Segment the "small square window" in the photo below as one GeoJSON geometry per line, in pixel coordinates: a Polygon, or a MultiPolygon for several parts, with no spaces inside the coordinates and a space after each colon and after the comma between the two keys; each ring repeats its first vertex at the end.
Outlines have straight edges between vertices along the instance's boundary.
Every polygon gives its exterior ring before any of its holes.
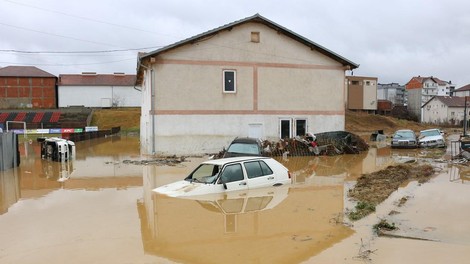
{"type": "Polygon", "coordinates": [[[259,43],[260,41],[260,32],[251,32],[251,42],[255,43],[259,43]]]}
{"type": "Polygon", "coordinates": [[[223,82],[224,84],[223,91],[227,93],[236,93],[236,71],[232,70],[224,70],[223,73],[223,82]]]}

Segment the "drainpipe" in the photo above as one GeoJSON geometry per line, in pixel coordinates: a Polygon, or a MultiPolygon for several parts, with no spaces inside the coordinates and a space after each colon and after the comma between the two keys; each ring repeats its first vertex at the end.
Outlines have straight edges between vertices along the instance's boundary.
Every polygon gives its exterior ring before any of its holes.
{"type": "Polygon", "coordinates": [[[151,105],[150,109],[152,118],[152,155],[155,155],[155,112],[154,114],[155,106],[155,74],[153,68],[150,69],[151,77],[151,86],[151,105]]]}
{"type": "Polygon", "coordinates": [[[150,88],[151,92],[150,109],[151,122],[152,130],[151,134],[152,142],[152,147],[151,151],[152,155],[155,155],[155,123],[154,116],[155,105],[154,107],[155,101],[155,75],[154,71],[152,67],[148,67],[140,63],[140,59],[139,62],[139,67],[141,66],[147,70],[150,70],[150,88]]]}

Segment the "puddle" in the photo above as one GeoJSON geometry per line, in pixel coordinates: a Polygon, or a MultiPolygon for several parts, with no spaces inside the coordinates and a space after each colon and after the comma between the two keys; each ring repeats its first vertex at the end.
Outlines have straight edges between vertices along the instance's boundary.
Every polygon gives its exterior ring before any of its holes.
{"type": "Polygon", "coordinates": [[[68,164],[40,160],[39,145],[26,143],[21,146],[21,167],[0,173],[0,263],[349,263],[366,260],[357,258],[360,249],[371,250],[369,263],[426,262],[448,262],[443,256],[449,255],[449,262],[462,263],[470,248],[470,209],[470,171],[465,166],[440,164],[441,174],[427,183],[420,185],[413,183],[403,187],[377,208],[377,212],[351,226],[343,224],[343,212],[351,203],[346,196],[347,190],[361,174],[376,171],[397,162],[403,162],[436,155],[435,151],[407,150],[393,150],[385,146],[372,147],[369,151],[358,155],[277,158],[292,172],[294,184],[280,188],[269,188],[209,197],[204,200],[169,198],[151,192],[155,187],[180,180],[201,162],[204,158],[190,158],[177,166],[139,165],[122,162],[126,160],[141,160],[138,138],[126,137],[113,137],[77,143],[77,158],[68,164]],[[440,242],[378,237],[372,233],[372,225],[382,218],[387,218],[407,234],[424,236],[440,242]],[[397,201],[406,196],[410,197],[400,207],[397,201]]]}

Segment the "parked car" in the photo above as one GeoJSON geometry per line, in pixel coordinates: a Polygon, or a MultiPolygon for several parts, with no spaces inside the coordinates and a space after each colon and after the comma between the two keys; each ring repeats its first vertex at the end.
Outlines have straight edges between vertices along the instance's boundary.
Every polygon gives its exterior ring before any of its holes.
{"type": "Polygon", "coordinates": [[[416,135],[414,131],[407,129],[404,129],[396,131],[392,137],[391,146],[393,148],[417,148],[418,146],[418,140],[416,135]]]}
{"type": "Polygon", "coordinates": [[[201,164],[183,180],[162,186],[154,189],[155,192],[173,197],[179,197],[203,195],[233,191],[247,190],[257,188],[282,185],[291,183],[291,178],[288,169],[274,159],[266,157],[234,157],[230,158],[225,158],[206,161],[201,164]]]}
{"type": "Polygon", "coordinates": [[[442,132],[438,129],[426,129],[428,130],[424,130],[420,131],[419,142],[419,146],[422,147],[432,147],[445,148],[446,144],[445,139],[442,132]]]}
{"type": "Polygon", "coordinates": [[[223,156],[223,158],[233,157],[246,156],[263,156],[264,154],[261,140],[256,138],[252,138],[246,137],[244,138],[235,138],[231,143],[226,151],[223,156]]]}

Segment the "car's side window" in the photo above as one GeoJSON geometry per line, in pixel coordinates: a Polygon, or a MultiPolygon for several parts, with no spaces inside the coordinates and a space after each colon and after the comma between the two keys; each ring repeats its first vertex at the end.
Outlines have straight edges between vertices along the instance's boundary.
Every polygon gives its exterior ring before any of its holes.
{"type": "Polygon", "coordinates": [[[272,170],[271,170],[265,162],[261,161],[255,161],[251,162],[246,162],[245,165],[244,163],[248,178],[254,178],[267,175],[273,174],[272,170]]]}
{"type": "Polygon", "coordinates": [[[259,161],[260,163],[261,168],[262,168],[264,176],[265,175],[269,175],[273,174],[273,172],[269,166],[263,161],[259,161]]]}
{"type": "Polygon", "coordinates": [[[244,179],[244,177],[242,169],[241,164],[233,164],[225,167],[225,168],[221,175],[221,183],[226,183],[236,181],[240,181],[244,179]]]}

